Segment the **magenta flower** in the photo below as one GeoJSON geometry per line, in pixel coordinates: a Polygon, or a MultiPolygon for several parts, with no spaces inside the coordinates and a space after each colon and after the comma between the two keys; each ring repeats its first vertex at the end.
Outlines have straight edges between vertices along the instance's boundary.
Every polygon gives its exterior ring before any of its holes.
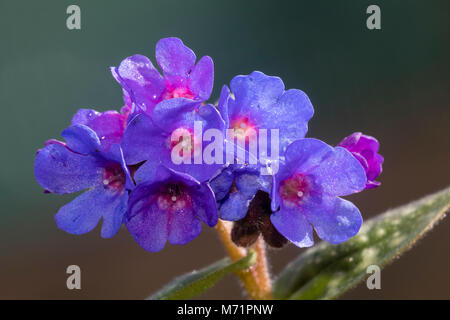
{"type": "Polygon", "coordinates": [[[111,145],[108,151],[102,151],[102,146],[99,137],[92,129],[84,125],[77,124],[64,130],[62,134],[67,143],[55,140],[48,141],[43,149],[38,151],[35,161],[35,176],[40,185],[48,191],[57,194],[64,194],[87,190],[72,201],[60,208],[55,217],[58,227],[71,234],[85,234],[94,228],[103,217],[103,225],[101,231],[102,237],[107,238],[114,236],[120,228],[127,209],[128,191],[134,187],[130,174],[124,160],[121,148],[116,144],[111,145]]]}
{"type": "Polygon", "coordinates": [[[213,67],[213,60],[208,56],[203,56],[196,65],[196,55],[190,48],[186,47],[180,39],[176,38],[164,38],[159,41],[156,46],[156,60],[162,71],[162,76],[147,57],[140,55],[134,55],[127,58],[122,61],[119,67],[112,67],[111,71],[114,77],[122,87],[124,92],[124,99],[127,105],[133,105],[132,116],[142,111],[150,115],[154,107],[161,101],[174,98],[185,98],[202,102],[209,98],[212,90],[214,74],[213,67]]]}
{"type": "Polygon", "coordinates": [[[379,147],[379,143],[375,137],[365,135],[360,132],[355,132],[341,141],[338,145],[350,151],[355,158],[359,161],[364,168],[367,178],[366,189],[377,188],[381,183],[374,180],[382,173],[382,165],[384,158],[378,153],[379,147]]]}
{"type": "Polygon", "coordinates": [[[338,197],[358,192],[364,189],[366,182],[366,178],[364,170],[360,163],[345,149],[341,147],[334,148],[319,140],[313,139],[302,139],[294,142],[286,149],[285,160],[280,166],[279,172],[274,176],[272,195],[272,210],[275,211],[270,217],[272,223],[283,236],[299,247],[308,247],[313,245],[312,224],[320,238],[334,244],[343,242],[357,234],[362,223],[362,218],[358,208],[350,202],[338,197]]]}
{"type": "Polygon", "coordinates": [[[126,217],[126,224],[127,228],[139,245],[148,251],[155,252],[159,251],[164,247],[166,242],[177,245],[182,245],[191,241],[200,234],[202,227],[202,222],[211,227],[215,226],[218,220],[218,212],[213,192],[207,183],[202,183],[190,176],[162,166],[156,167],[144,165],[136,173],[135,178],[139,181],[137,187],[130,193],[129,206],[129,211],[126,217]]]}
{"type": "Polygon", "coordinates": [[[79,109],[72,119],[71,125],[84,125],[92,129],[96,133],[100,140],[102,151],[106,151],[114,144],[120,144],[126,127],[128,116],[130,112],[130,107],[124,106],[120,112],[110,110],[102,113],[92,109],[79,109]]]}

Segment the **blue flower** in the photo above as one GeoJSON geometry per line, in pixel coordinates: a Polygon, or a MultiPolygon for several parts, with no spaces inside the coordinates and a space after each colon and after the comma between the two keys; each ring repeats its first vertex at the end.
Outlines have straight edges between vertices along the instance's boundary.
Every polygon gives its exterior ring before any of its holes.
{"type": "Polygon", "coordinates": [[[244,165],[231,165],[226,168],[218,175],[211,180],[210,184],[215,194],[220,214],[220,218],[224,220],[235,221],[243,219],[246,215],[250,203],[258,190],[269,192],[271,185],[271,180],[269,176],[260,175],[260,169],[258,166],[244,165]]]}
{"type": "Polygon", "coordinates": [[[35,161],[35,177],[41,186],[52,193],[65,194],[88,190],[69,203],[60,208],[55,217],[56,222],[59,228],[71,234],[84,234],[95,228],[99,221],[103,218],[101,233],[102,237],[109,238],[115,235],[119,229],[127,210],[128,192],[134,186],[119,145],[114,144],[106,151],[101,151],[102,147],[100,140],[95,131],[84,125],[77,124],[66,129],[61,133],[67,143],[55,140],[50,140],[43,149],[38,151],[35,161]]]}
{"type": "Polygon", "coordinates": [[[272,210],[276,211],[270,216],[271,221],[277,230],[286,238],[299,247],[308,247],[313,245],[312,224],[320,238],[333,244],[341,243],[356,235],[362,223],[362,218],[358,208],[350,202],[339,197],[348,195],[363,190],[366,185],[366,175],[364,169],[356,158],[347,150],[341,147],[332,147],[319,140],[313,139],[302,139],[294,142],[287,148],[284,161],[280,164],[280,170],[274,177],[272,193],[272,210]]]}
{"type": "Polygon", "coordinates": [[[197,135],[195,131],[195,124],[201,124],[202,130],[215,129],[224,136],[224,122],[214,105],[201,105],[197,102],[184,98],[173,98],[159,103],[155,108],[150,116],[146,114],[138,114],[129,124],[125,131],[122,144],[127,165],[133,165],[145,161],[154,165],[162,164],[174,170],[189,174],[201,182],[209,180],[224,166],[224,160],[216,163],[204,164],[205,160],[195,161],[196,157],[202,156],[202,152],[210,142],[204,141],[202,136],[197,135]],[[173,161],[173,151],[184,161],[177,163],[173,161]],[[172,139],[179,136],[176,140],[172,139]]]}
{"type": "MultiPolygon", "coordinates": [[[[278,77],[268,76],[259,71],[255,71],[249,75],[240,75],[233,78],[230,84],[231,92],[227,86],[223,86],[218,104],[218,108],[225,122],[226,128],[234,130],[236,138],[245,141],[253,132],[258,134],[260,129],[266,129],[268,133],[268,142],[271,129],[278,130],[279,138],[279,151],[283,152],[287,145],[298,139],[304,138],[308,128],[308,122],[312,117],[314,112],[312,104],[306,94],[300,90],[292,89],[286,91],[282,80],[278,77]]],[[[267,153],[271,154],[271,145],[269,142],[267,153]]]]}

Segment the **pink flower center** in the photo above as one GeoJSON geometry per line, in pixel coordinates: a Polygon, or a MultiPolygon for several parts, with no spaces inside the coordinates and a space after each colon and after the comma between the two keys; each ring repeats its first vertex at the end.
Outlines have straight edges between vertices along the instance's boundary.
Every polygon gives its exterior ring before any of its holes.
{"type": "Polygon", "coordinates": [[[298,206],[302,201],[307,194],[308,194],[309,184],[306,178],[301,174],[295,174],[291,177],[281,182],[279,189],[279,193],[284,203],[285,204],[298,206]]]}
{"type": "Polygon", "coordinates": [[[111,163],[105,167],[103,177],[103,185],[106,187],[111,188],[117,191],[123,190],[125,184],[126,178],[125,174],[120,164],[116,163],[111,163]]]}
{"type": "Polygon", "coordinates": [[[187,207],[192,208],[192,200],[190,195],[186,186],[180,183],[169,183],[163,186],[160,190],[157,197],[157,204],[160,210],[167,210],[170,212],[179,211],[187,207]]]}
{"type": "Polygon", "coordinates": [[[165,100],[175,98],[183,98],[194,99],[195,96],[188,88],[184,87],[180,87],[172,88],[168,87],[164,95],[163,100],[165,100]]]}
{"type": "Polygon", "coordinates": [[[178,152],[178,156],[183,159],[191,158],[195,151],[200,151],[201,147],[200,146],[202,142],[200,138],[196,138],[192,130],[187,128],[180,127],[173,131],[167,143],[168,149],[172,150],[175,148],[177,148],[176,152],[178,152]]]}
{"type": "Polygon", "coordinates": [[[230,128],[234,130],[234,136],[239,140],[244,141],[248,137],[256,136],[257,132],[256,125],[255,125],[247,118],[237,118],[231,122],[230,128]]]}

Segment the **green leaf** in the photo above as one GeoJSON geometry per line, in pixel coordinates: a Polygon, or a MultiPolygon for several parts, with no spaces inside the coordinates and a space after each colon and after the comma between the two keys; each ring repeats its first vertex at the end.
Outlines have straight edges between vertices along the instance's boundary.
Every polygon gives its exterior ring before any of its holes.
{"type": "Polygon", "coordinates": [[[148,298],[151,300],[174,300],[189,299],[198,295],[210,288],[220,280],[224,276],[229,273],[247,269],[256,262],[256,253],[252,250],[250,250],[247,256],[232,263],[229,258],[225,258],[215,263],[200,270],[189,273],[176,278],[171,282],[165,286],[159,291],[148,298]]]}
{"type": "Polygon", "coordinates": [[[275,299],[334,299],[370,275],[366,272],[368,266],[377,265],[381,268],[409,248],[441,219],[450,208],[450,186],[446,189],[406,205],[388,211],[364,223],[358,235],[346,242],[338,245],[333,245],[323,242],[307,251],[288,265],[275,282],[273,292],[275,299]]]}

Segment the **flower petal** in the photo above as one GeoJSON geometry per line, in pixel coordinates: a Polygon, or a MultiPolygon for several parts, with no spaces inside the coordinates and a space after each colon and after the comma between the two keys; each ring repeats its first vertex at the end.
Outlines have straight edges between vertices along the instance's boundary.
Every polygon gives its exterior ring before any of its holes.
{"type": "Polygon", "coordinates": [[[214,74],[214,69],[213,60],[208,56],[203,56],[198,62],[194,68],[190,75],[189,82],[189,90],[196,94],[196,98],[203,101],[207,100],[210,96],[213,88],[214,74]]]}
{"type": "Polygon", "coordinates": [[[352,194],[360,191],[364,189],[366,184],[367,179],[364,169],[357,159],[347,150],[341,147],[336,147],[333,151],[328,154],[318,166],[310,170],[309,174],[314,177],[315,184],[319,185],[322,191],[323,192],[329,195],[342,196],[352,194]]]}
{"type": "Polygon", "coordinates": [[[279,232],[290,241],[294,244],[299,247],[309,247],[314,244],[311,225],[305,217],[299,210],[286,208],[283,205],[280,210],[280,211],[273,213],[270,217],[272,223],[279,232]]]}
{"type": "Polygon", "coordinates": [[[131,101],[135,103],[145,112],[150,112],[153,108],[161,99],[161,97],[165,90],[164,80],[147,57],[140,55],[133,55],[123,60],[119,67],[114,67],[111,69],[114,77],[128,94],[131,101]]]}
{"type": "Polygon", "coordinates": [[[98,112],[92,109],[80,109],[75,115],[72,120],[72,125],[80,124],[85,125],[95,131],[101,142],[102,150],[108,150],[113,143],[120,143],[125,129],[127,116],[115,111],[98,112]]]}
{"type": "Polygon", "coordinates": [[[237,76],[233,78],[230,84],[230,87],[235,97],[235,101],[230,101],[229,106],[229,114],[231,119],[235,116],[244,115],[251,113],[256,115],[260,109],[267,110],[276,103],[278,99],[284,92],[284,85],[282,81],[279,77],[274,77],[268,76],[258,71],[256,71],[247,76],[237,76]]]}
{"type": "Polygon", "coordinates": [[[171,244],[178,245],[182,245],[186,244],[191,241],[195,238],[200,234],[202,228],[201,221],[197,218],[193,209],[186,206],[182,207],[177,210],[173,211],[170,217],[168,240],[171,244]]]}
{"type": "Polygon", "coordinates": [[[110,238],[114,236],[119,230],[124,220],[125,215],[127,211],[128,201],[128,192],[125,191],[115,197],[111,200],[115,202],[115,207],[112,206],[114,204],[110,203],[108,203],[103,212],[103,222],[101,232],[101,236],[104,238],[110,238]],[[111,210],[107,210],[110,205],[111,204],[111,210]]]}
{"type": "Polygon", "coordinates": [[[157,126],[149,116],[145,114],[139,114],[129,123],[123,137],[122,146],[126,162],[129,166],[147,160],[152,159],[156,162],[161,162],[158,160],[162,157],[166,157],[163,159],[168,159],[168,154],[170,154],[170,150],[167,145],[169,141],[167,134],[158,126],[157,126]]]}
{"type": "Polygon", "coordinates": [[[117,232],[122,222],[123,216],[126,210],[126,198],[122,193],[120,194],[108,191],[101,186],[85,192],[69,203],[62,207],[55,216],[55,220],[59,228],[69,233],[78,235],[86,233],[95,228],[102,216],[106,217],[106,224],[102,229],[102,237],[111,237],[117,232]]]}
{"type": "Polygon", "coordinates": [[[307,173],[314,168],[318,166],[322,163],[324,159],[329,153],[333,152],[333,148],[325,143],[317,139],[308,138],[306,139],[302,139],[295,141],[288,146],[285,153],[286,165],[290,170],[291,173],[298,172],[307,173]]]}
{"type": "Polygon", "coordinates": [[[244,195],[238,192],[230,194],[229,198],[224,201],[220,208],[220,218],[224,220],[231,221],[237,221],[242,219],[246,216],[251,199],[244,195]]]}
{"type": "Polygon", "coordinates": [[[197,217],[206,224],[210,227],[212,227],[216,225],[218,221],[218,212],[216,200],[213,192],[210,186],[206,183],[202,183],[200,186],[191,189],[191,195],[193,202],[193,209],[197,217]]]}
{"type": "Polygon", "coordinates": [[[100,142],[99,138],[95,132],[90,128],[86,126],[81,124],[77,124],[69,127],[64,130],[61,135],[63,136],[66,141],[67,146],[72,150],[78,153],[85,154],[92,154],[96,152],[100,149],[100,142]]]}
{"type": "Polygon", "coordinates": [[[314,227],[319,237],[324,240],[333,244],[337,244],[346,241],[357,234],[362,224],[362,217],[357,207],[352,203],[346,200],[336,197],[324,197],[320,200],[309,201],[302,206],[303,211],[309,221],[314,227]]]}
{"type": "Polygon", "coordinates": [[[219,174],[210,181],[210,185],[212,189],[213,190],[217,201],[219,201],[223,199],[228,195],[229,191],[234,179],[234,174],[232,170],[228,168],[222,170],[220,174],[219,174]]]}
{"type": "Polygon", "coordinates": [[[40,185],[44,188],[54,193],[63,194],[75,192],[86,189],[102,182],[102,170],[98,165],[95,158],[91,156],[87,156],[75,153],[70,150],[66,147],[60,144],[50,144],[39,151],[36,157],[35,164],[35,176],[40,185]]]}
{"type": "MultiPolygon", "coordinates": [[[[128,230],[139,245],[146,250],[152,252],[158,252],[164,247],[167,240],[168,232],[168,213],[163,211],[159,210],[156,203],[152,203],[149,205],[140,205],[134,202],[133,194],[139,187],[139,186],[130,194],[130,212],[127,217],[126,224],[128,230]]],[[[139,201],[143,201],[141,198],[139,201]]]]}
{"type": "Polygon", "coordinates": [[[189,48],[184,45],[182,41],[178,38],[172,37],[160,39],[156,46],[156,59],[163,72],[165,76],[180,76],[184,77],[188,75],[194,66],[196,58],[195,53],[189,48]]]}

